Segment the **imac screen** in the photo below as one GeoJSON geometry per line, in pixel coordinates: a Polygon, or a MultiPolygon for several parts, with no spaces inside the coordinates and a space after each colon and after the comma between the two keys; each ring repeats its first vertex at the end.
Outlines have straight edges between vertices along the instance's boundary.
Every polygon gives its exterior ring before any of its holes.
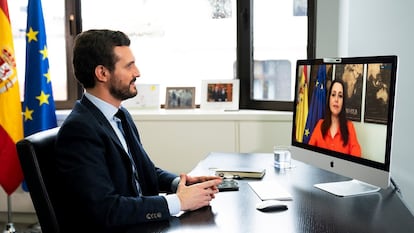
{"type": "Polygon", "coordinates": [[[378,191],[380,187],[384,188],[388,187],[390,178],[390,171],[394,101],[396,82],[397,56],[376,56],[374,57],[360,57],[301,60],[297,60],[295,87],[295,103],[292,128],[292,156],[296,159],[335,173],[351,178],[350,181],[319,184],[314,186],[339,196],[348,196],[378,191]]]}

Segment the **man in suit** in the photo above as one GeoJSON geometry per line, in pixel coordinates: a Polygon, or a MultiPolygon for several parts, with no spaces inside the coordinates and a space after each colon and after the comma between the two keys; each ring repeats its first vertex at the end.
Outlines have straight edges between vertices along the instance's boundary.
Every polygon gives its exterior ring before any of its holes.
{"type": "Polygon", "coordinates": [[[107,30],[90,30],[79,34],[75,40],[73,52],[73,66],[76,78],[85,90],[83,97],[78,101],[61,127],[57,137],[56,147],[57,151],[56,156],[57,171],[60,181],[57,196],[57,216],[61,224],[63,232],[122,232],[130,226],[147,222],[166,220],[182,211],[192,211],[208,205],[218,191],[217,186],[221,182],[221,178],[214,176],[200,176],[194,177],[183,174],[178,176],[155,166],[142,146],[137,129],[128,111],[121,106],[122,101],[137,95],[135,81],[140,75],[131,50],[129,38],[123,32],[107,30]],[[169,195],[158,195],[161,191],[169,195]]]}

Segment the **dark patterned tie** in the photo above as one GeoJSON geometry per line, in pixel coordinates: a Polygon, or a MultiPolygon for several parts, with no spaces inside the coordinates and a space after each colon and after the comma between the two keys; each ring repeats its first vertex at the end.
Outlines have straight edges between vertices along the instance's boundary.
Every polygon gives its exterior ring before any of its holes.
{"type": "Polygon", "coordinates": [[[119,111],[114,115],[120,119],[120,123],[118,120],[117,123],[118,127],[124,136],[126,142],[128,147],[128,156],[130,160],[132,168],[132,170],[134,178],[135,185],[140,196],[142,194],[139,182],[139,176],[137,171],[137,167],[132,156],[132,152],[136,146],[137,143],[133,136],[131,129],[126,119],[125,113],[120,109],[119,111]]]}

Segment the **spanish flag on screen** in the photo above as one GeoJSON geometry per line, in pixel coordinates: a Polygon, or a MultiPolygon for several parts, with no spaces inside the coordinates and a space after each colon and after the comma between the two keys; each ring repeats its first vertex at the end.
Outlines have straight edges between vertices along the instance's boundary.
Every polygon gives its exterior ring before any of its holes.
{"type": "Polygon", "coordinates": [[[298,142],[302,142],[303,140],[304,131],[308,114],[308,88],[307,69],[307,65],[305,65],[302,70],[300,79],[299,84],[299,97],[297,101],[297,104],[296,109],[297,107],[296,116],[296,139],[298,142]]]}
{"type": "Polygon", "coordinates": [[[0,80],[0,184],[8,195],[12,194],[17,188],[23,180],[23,175],[17,153],[15,142],[23,138],[23,129],[19,88],[15,58],[12,33],[9,16],[7,0],[0,0],[0,80]]]}

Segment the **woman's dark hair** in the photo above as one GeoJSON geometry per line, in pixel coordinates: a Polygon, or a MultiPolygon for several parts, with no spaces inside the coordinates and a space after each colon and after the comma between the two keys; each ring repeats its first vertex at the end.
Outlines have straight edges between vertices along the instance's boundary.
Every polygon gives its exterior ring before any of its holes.
{"type": "Polygon", "coordinates": [[[118,58],[114,55],[114,46],[130,46],[130,40],[127,35],[120,31],[102,30],[89,30],[79,34],[75,39],[73,50],[73,68],[76,79],[81,83],[84,88],[90,88],[95,86],[95,68],[99,65],[105,66],[109,71],[113,71],[118,58]]]}
{"type": "Polygon", "coordinates": [[[321,128],[322,135],[325,137],[330,127],[332,120],[331,118],[332,114],[330,107],[330,97],[332,93],[332,88],[335,83],[339,83],[343,88],[343,102],[342,107],[339,113],[339,119],[340,129],[341,135],[343,139],[343,146],[347,146],[349,138],[349,133],[347,125],[347,121],[345,108],[346,104],[346,98],[345,93],[347,93],[346,91],[346,87],[343,81],[338,79],[336,79],[332,81],[332,82],[329,90],[327,103],[326,106],[326,113],[325,118],[322,123],[321,128]]]}

